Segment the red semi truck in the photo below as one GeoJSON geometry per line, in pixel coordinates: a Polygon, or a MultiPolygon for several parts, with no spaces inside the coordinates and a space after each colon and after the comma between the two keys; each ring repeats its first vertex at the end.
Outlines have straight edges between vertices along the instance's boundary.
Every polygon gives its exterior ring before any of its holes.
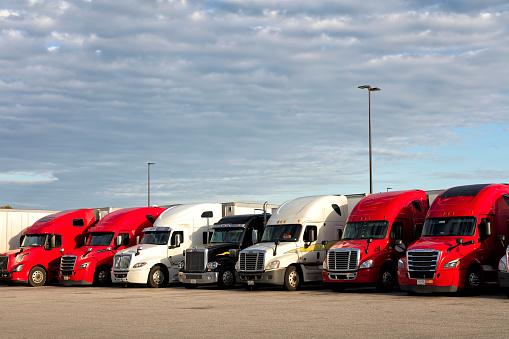
{"type": "Polygon", "coordinates": [[[20,239],[20,248],[0,254],[0,281],[11,282],[25,282],[32,286],[42,286],[48,281],[57,279],[61,256],[64,250],[71,250],[83,244],[87,230],[100,219],[100,209],[80,209],[78,210],[69,210],[45,216],[26,229],[20,239]]]}
{"type": "Polygon", "coordinates": [[[490,283],[496,284],[498,259],[504,254],[505,249],[503,245],[498,239],[500,235],[507,237],[509,222],[509,185],[503,184],[478,184],[451,188],[445,191],[436,198],[431,207],[426,218],[420,238],[408,247],[406,256],[400,259],[398,263],[398,277],[400,288],[410,294],[440,292],[454,292],[463,291],[467,294],[473,294],[479,292],[483,285],[490,283]]]}
{"type": "Polygon", "coordinates": [[[424,222],[428,207],[428,198],[425,192],[421,190],[414,190],[410,191],[396,191],[369,195],[358,203],[349,215],[341,240],[331,247],[323,264],[322,276],[323,282],[328,284],[333,290],[340,291],[347,287],[374,285],[381,291],[390,291],[397,285],[397,261],[404,255],[406,246],[410,245],[418,236],[424,222]]]}
{"type": "Polygon", "coordinates": [[[102,219],[93,227],[89,229],[86,244],[75,251],[67,253],[63,256],[60,264],[59,281],[64,285],[94,285],[106,286],[111,283],[111,270],[114,254],[125,248],[136,245],[143,235],[142,230],[153,225],[154,222],[166,208],[158,207],[143,207],[141,208],[127,208],[115,211],[109,214],[102,219]]]}

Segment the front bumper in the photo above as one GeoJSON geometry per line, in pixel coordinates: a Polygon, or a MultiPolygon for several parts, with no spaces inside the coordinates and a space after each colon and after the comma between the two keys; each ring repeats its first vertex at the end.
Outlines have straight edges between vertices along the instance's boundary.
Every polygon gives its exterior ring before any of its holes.
{"type": "Polygon", "coordinates": [[[62,275],[60,271],[58,277],[60,283],[67,286],[74,285],[89,285],[93,284],[94,274],[95,270],[95,266],[90,266],[83,269],[75,269],[71,275],[62,275]]]}
{"type": "Polygon", "coordinates": [[[438,270],[435,274],[434,279],[409,279],[408,270],[398,269],[398,281],[401,290],[419,293],[433,293],[454,292],[458,292],[464,288],[464,284],[466,269],[452,269],[438,270]]]}
{"type": "Polygon", "coordinates": [[[148,280],[148,276],[150,271],[150,268],[147,269],[141,268],[131,270],[127,271],[112,271],[111,275],[111,279],[113,283],[128,283],[143,284],[147,284],[148,280]]]}
{"type": "Polygon", "coordinates": [[[200,272],[196,273],[186,272],[179,272],[178,275],[179,282],[186,284],[208,284],[217,283],[219,280],[219,272],[200,272]]]}
{"type": "Polygon", "coordinates": [[[26,283],[28,282],[28,273],[26,272],[11,272],[3,271],[5,272],[0,272],[0,281],[8,281],[13,282],[13,281],[17,282],[26,283]]]}
{"type": "Polygon", "coordinates": [[[503,288],[509,288],[509,273],[505,272],[500,272],[499,270],[498,274],[498,278],[499,286],[503,288]]]}
{"type": "Polygon", "coordinates": [[[253,285],[258,284],[283,285],[284,285],[284,277],[286,268],[279,268],[279,269],[263,271],[261,272],[238,272],[238,281],[243,284],[253,285]]]}
{"type": "Polygon", "coordinates": [[[65,286],[77,286],[75,285],[84,286],[88,286],[93,284],[93,282],[91,282],[84,280],[59,280],[59,283],[65,286]]]}
{"type": "Polygon", "coordinates": [[[332,271],[322,270],[322,278],[323,282],[328,283],[342,283],[365,284],[370,284],[378,282],[379,278],[380,267],[374,267],[372,268],[363,269],[356,271],[343,272],[339,271],[336,272],[332,271]]]}

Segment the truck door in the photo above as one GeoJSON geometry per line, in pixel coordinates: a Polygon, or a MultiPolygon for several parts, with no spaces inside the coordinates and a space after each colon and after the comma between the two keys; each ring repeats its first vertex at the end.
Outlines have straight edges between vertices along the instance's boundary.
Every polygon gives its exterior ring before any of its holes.
{"type": "Polygon", "coordinates": [[[321,245],[316,244],[318,227],[314,225],[308,225],[305,229],[303,234],[304,248],[301,249],[302,262],[307,265],[309,264],[316,265],[320,263],[325,259],[325,255],[321,253],[325,253],[321,245]]]}
{"type": "Polygon", "coordinates": [[[48,266],[47,268],[49,273],[48,280],[58,276],[58,272],[60,264],[60,260],[62,255],[60,249],[62,246],[62,236],[59,234],[49,234],[47,238],[46,242],[44,246],[44,259],[48,266]]]}
{"type": "MultiPolygon", "coordinates": [[[[168,248],[168,252],[169,268],[177,269],[178,263],[184,259],[183,253],[183,249],[185,249],[184,235],[184,231],[173,231],[170,238],[170,243],[168,248]]],[[[171,279],[171,274],[170,277],[171,279]]]]}

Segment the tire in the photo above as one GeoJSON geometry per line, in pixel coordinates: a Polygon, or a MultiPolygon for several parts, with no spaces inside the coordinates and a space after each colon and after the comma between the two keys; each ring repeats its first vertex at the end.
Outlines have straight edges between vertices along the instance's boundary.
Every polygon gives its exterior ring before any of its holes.
{"type": "Polygon", "coordinates": [[[301,284],[301,279],[300,275],[295,266],[291,266],[286,269],[284,277],[284,286],[286,290],[290,291],[294,291],[298,290],[301,284]]]}
{"type": "Polygon", "coordinates": [[[35,287],[42,286],[46,283],[47,279],[47,274],[44,268],[40,266],[34,266],[30,271],[28,277],[28,281],[30,286],[35,287]]]}
{"type": "Polygon", "coordinates": [[[153,267],[152,267],[149,273],[148,282],[149,285],[154,288],[158,288],[162,287],[166,284],[168,276],[167,277],[167,272],[159,266],[155,266],[153,267]]]}
{"type": "Polygon", "coordinates": [[[234,287],[235,285],[235,277],[234,270],[228,267],[225,268],[220,270],[219,275],[218,286],[223,289],[230,289],[234,287]]]}
{"type": "Polygon", "coordinates": [[[198,284],[189,284],[187,283],[182,285],[187,289],[196,289],[198,286],[198,284]]]}
{"type": "Polygon", "coordinates": [[[380,271],[379,278],[377,285],[377,290],[381,292],[389,292],[393,291],[398,283],[397,278],[397,273],[395,269],[393,267],[389,266],[383,266],[380,271]]]}
{"type": "Polygon", "coordinates": [[[480,293],[482,286],[482,274],[480,269],[476,267],[470,267],[467,271],[467,273],[465,277],[464,289],[465,295],[476,295],[480,293]]]}
{"type": "Polygon", "coordinates": [[[111,280],[111,269],[108,265],[104,265],[99,267],[96,271],[94,275],[94,285],[103,287],[111,285],[112,281],[111,280]]]}

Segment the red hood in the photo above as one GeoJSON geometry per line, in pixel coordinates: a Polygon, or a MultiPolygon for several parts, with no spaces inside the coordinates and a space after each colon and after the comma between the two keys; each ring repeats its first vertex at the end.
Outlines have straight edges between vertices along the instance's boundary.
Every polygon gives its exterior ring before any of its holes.
{"type": "Polygon", "coordinates": [[[39,249],[43,249],[43,247],[34,247],[30,246],[28,247],[24,247],[6,251],[7,252],[0,253],[0,256],[10,256],[20,252],[21,249],[23,249],[23,253],[33,253],[33,252],[38,250],[39,249]]]}
{"type": "MultiPolygon", "coordinates": [[[[355,248],[363,250],[368,246],[367,239],[364,239],[360,240],[342,240],[338,242],[331,247],[331,249],[340,248],[355,248]]],[[[380,249],[385,248],[389,240],[385,239],[372,239],[372,241],[369,245],[369,252],[371,252],[371,250],[375,248],[380,247],[380,249]]]]}
{"type": "MultiPolygon", "coordinates": [[[[455,236],[437,236],[433,237],[424,237],[420,238],[413,243],[408,247],[408,250],[423,249],[435,249],[441,251],[447,251],[447,249],[453,246],[457,245],[456,239],[461,237],[455,236]]],[[[471,237],[462,237],[465,242],[469,241],[471,237]]]]}
{"type": "Polygon", "coordinates": [[[92,259],[100,260],[105,257],[112,256],[117,252],[112,246],[110,250],[106,249],[110,246],[83,246],[70,253],[66,253],[63,255],[73,255],[77,257],[77,263],[80,261],[86,261],[92,259]],[[84,258],[82,256],[88,254],[84,258]],[[89,249],[93,249],[90,252],[89,249]]]}

